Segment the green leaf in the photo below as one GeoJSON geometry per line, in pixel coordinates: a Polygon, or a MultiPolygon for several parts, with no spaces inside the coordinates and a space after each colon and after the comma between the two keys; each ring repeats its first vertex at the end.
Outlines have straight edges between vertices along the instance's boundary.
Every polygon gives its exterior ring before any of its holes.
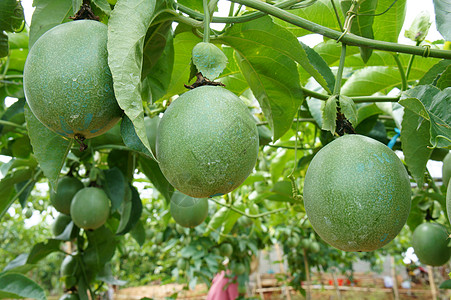
{"type": "Polygon", "coordinates": [[[339,99],[339,104],[341,113],[342,113],[354,127],[357,125],[357,111],[356,106],[354,102],[351,98],[341,95],[340,95],[338,99],[339,99]]]}
{"type": "Polygon", "coordinates": [[[93,231],[88,231],[86,232],[88,239],[88,246],[83,254],[83,260],[87,267],[97,272],[102,270],[107,262],[110,261],[114,254],[116,247],[117,242],[113,233],[109,229],[103,226],[93,231]]]}
{"type": "Polygon", "coordinates": [[[61,0],[57,1],[53,0],[34,0],[33,3],[35,10],[33,14],[31,23],[30,27],[29,40],[29,48],[31,48],[38,38],[47,31],[52,28],[62,23],[70,21],[69,16],[74,15],[73,11],[72,0],[61,0]]]}
{"type": "Polygon", "coordinates": [[[398,69],[394,67],[376,66],[371,66],[356,71],[343,85],[341,89],[341,93],[349,97],[361,95],[371,95],[375,93],[386,89],[389,90],[399,85],[401,81],[398,69]]]}
{"type": "Polygon", "coordinates": [[[241,95],[249,89],[249,85],[241,72],[240,68],[236,60],[235,53],[232,47],[227,46],[223,46],[222,50],[227,57],[228,63],[225,69],[218,79],[221,82],[225,85],[227,89],[231,91],[237,95],[241,95]]]}
{"type": "Polygon", "coordinates": [[[82,5],[82,2],[84,1],[80,0],[72,0],[72,4],[73,10],[74,13],[78,12],[82,5]]]}
{"type": "Polygon", "coordinates": [[[437,82],[437,84],[436,86],[440,89],[446,89],[446,88],[451,86],[451,66],[448,66],[445,70],[441,75],[437,82]]]}
{"type": "Polygon", "coordinates": [[[290,127],[294,116],[303,100],[303,94],[299,84],[299,77],[293,57],[299,62],[303,60],[302,64],[308,65],[305,52],[292,34],[283,28],[273,23],[269,17],[264,17],[253,21],[241,24],[236,24],[222,37],[222,41],[235,49],[238,64],[252,91],[259,103],[273,131],[274,140],[279,139],[290,127]]]}
{"type": "Polygon", "coordinates": [[[14,185],[25,180],[30,179],[32,175],[32,171],[28,168],[24,169],[18,169],[11,172],[3,178],[1,179],[0,184],[0,220],[11,205],[15,197],[13,196],[14,192],[14,185]]]}
{"type": "Polygon", "coordinates": [[[337,97],[335,96],[331,96],[325,103],[322,109],[323,109],[322,118],[322,129],[325,130],[330,131],[333,135],[335,132],[336,127],[337,105],[337,97]]]}
{"type": "Polygon", "coordinates": [[[161,171],[158,164],[154,161],[145,157],[141,156],[140,155],[139,160],[140,169],[152,183],[155,188],[161,193],[169,204],[174,189],[164,176],[161,171]]]}
{"type": "Polygon", "coordinates": [[[8,39],[8,35],[5,34],[7,33],[1,32],[0,33],[0,58],[8,56],[9,52],[9,46],[8,39]]]}
{"type": "Polygon", "coordinates": [[[207,230],[205,231],[204,236],[208,236],[211,232],[219,229],[225,221],[228,215],[229,209],[225,207],[220,207],[211,218],[207,226],[207,230]]]}
{"type": "Polygon", "coordinates": [[[143,51],[143,69],[142,76],[143,78],[149,75],[152,69],[157,63],[159,59],[163,53],[166,47],[168,40],[172,40],[172,34],[171,29],[172,21],[165,21],[167,22],[162,22],[155,25],[151,26],[147,32],[144,44],[143,51]]]}
{"type": "Polygon", "coordinates": [[[451,149],[451,116],[449,113],[449,108],[451,104],[451,88],[447,88],[441,91],[438,88],[431,85],[421,85],[402,93],[399,103],[405,107],[411,110],[418,115],[430,121],[430,142],[433,148],[438,147],[451,149]]]}
{"type": "MultiPolygon", "coordinates": [[[[318,74],[313,77],[318,78],[322,77],[326,83],[326,88],[323,83],[322,85],[328,93],[329,92],[333,91],[335,83],[335,77],[332,72],[330,68],[321,56],[313,49],[301,42],[300,43],[305,52],[306,52],[309,64],[318,74]]],[[[303,68],[299,68],[300,76],[304,83],[305,82],[309,73],[312,75],[313,69],[308,72],[303,68]]]]}
{"type": "MultiPolygon", "coordinates": [[[[360,0],[358,5],[357,16],[353,20],[351,28],[351,33],[364,37],[372,39],[374,38],[373,29],[374,14],[378,5],[378,0],[360,0]]],[[[367,62],[370,57],[372,53],[372,49],[364,47],[360,47],[360,53],[363,61],[367,62]]],[[[346,12],[350,9],[352,1],[350,0],[342,0],[340,2],[343,12],[346,12]]]]}
{"type": "Polygon", "coordinates": [[[107,0],[93,0],[92,3],[96,6],[108,16],[110,15],[111,11],[111,7],[107,0]]]}
{"type": "Polygon", "coordinates": [[[408,225],[410,230],[413,232],[417,226],[421,224],[424,220],[425,214],[420,208],[419,206],[420,202],[424,200],[424,198],[422,197],[414,197],[412,200],[411,210],[408,217],[407,224],[408,225]]]}
{"type": "MultiPolygon", "coordinates": [[[[406,4],[407,0],[397,0],[395,4],[385,13],[374,18],[373,26],[374,34],[374,39],[397,43],[399,35],[402,29],[404,23],[406,12],[406,4]]],[[[376,14],[379,14],[385,11],[389,6],[393,4],[393,0],[378,0],[378,5],[376,10],[376,14]]]]}
{"type": "MultiPolygon", "coordinates": [[[[126,116],[125,115],[122,119],[121,126],[121,135],[126,146],[133,150],[141,153],[147,156],[152,159],[155,159],[155,157],[151,151],[143,144],[136,133],[135,128],[131,120],[126,116]]],[[[146,136],[146,140],[148,140],[147,135],[146,136]]],[[[150,148],[150,143],[149,146],[150,148]]]]}
{"type": "MultiPolygon", "coordinates": [[[[340,28],[336,20],[335,13],[332,5],[330,0],[318,0],[312,5],[308,7],[294,10],[290,11],[292,13],[300,17],[315,23],[335,30],[340,31],[340,28]]],[[[304,35],[311,34],[311,32],[305,29],[301,28],[289,23],[276,19],[276,23],[280,24],[284,27],[288,29],[292,32],[299,37],[304,35]]],[[[338,0],[334,0],[336,6],[340,15],[341,15],[340,5],[338,0]]]]}
{"type": "Polygon", "coordinates": [[[228,62],[226,55],[215,45],[211,43],[200,42],[193,48],[192,55],[192,60],[198,71],[202,73],[202,75],[212,81],[216,79],[224,70],[228,62]]]}
{"type": "Polygon", "coordinates": [[[37,284],[37,283],[21,274],[17,273],[7,273],[0,275],[0,298],[3,298],[2,293],[8,297],[29,298],[43,300],[47,299],[43,288],[37,284]]]}
{"type": "Polygon", "coordinates": [[[38,243],[34,245],[28,256],[27,263],[28,264],[35,264],[44,258],[51,253],[58,251],[60,251],[60,247],[61,241],[54,239],[50,239],[45,242],[38,243]]]}
{"type": "Polygon", "coordinates": [[[56,188],[59,175],[72,144],[72,141],[67,140],[44,126],[33,114],[27,104],[25,107],[25,115],[27,123],[27,128],[34,154],[44,174],[48,179],[53,189],[56,188]]]}
{"type": "Polygon", "coordinates": [[[445,281],[440,284],[439,288],[444,289],[451,289],[451,279],[449,279],[445,281]]]}
{"type": "Polygon", "coordinates": [[[125,201],[122,205],[121,218],[119,226],[116,233],[118,235],[122,235],[129,232],[136,224],[141,216],[143,207],[139,194],[135,187],[130,186],[131,190],[131,197],[129,201],[125,201]]]}
{"type": "Polygon", "coordinates": [[[161,99],[166,99],[171,97],[175,95],[181,94],[187,90],[184,86],[184,84],[188,84],[190,74],[192,50],[197,43],[202,40],[191,32],[183,32],[176,35],[174,39],[174,57],[172,73],[170,82],[166,93],[161,99]]]}
{"type": "Polygon", "coordinates": [[[138,221],[134,227],[132,229],[130,233],[133,238],[138,244],[138,245],[142,247],[144,243],[146,238],[146,234],[144,226],[140,219],[138,221]]]}
{"type": "Polygon", "coordinates": [[[445,59],[440,61],[429,69],[425,75],[421,78],[418,84],[419,85],[425,85],[429,84],[436,85],[438,80],[448,67],[450,64],[451,66],[451,60],[447,59],[445,59]]]}
{"type": "Polygon", "coordinates": [[[107,194],[109,199],[111,200],[111,211],[114,212],[119,209],[122,204],[126,195],[126,189],[128,186],[125,178],[122,172],[116,167],[103,171],[103,177],[104,179],[102,183],[103,184],[103,188],[107,194]]]}
{"type": "Polygon", "coordinates": [[[415,180],[420,188],[423,186],[426,167],[426,165],[432,152],[432,148],[428,148],[430,137],[430,129],[429,131],[430,122],[425,121],[416,114],[407,108],[404,112],[402,123],[402,129],[401,136],[402,148],[407,166],[412,176],[415,180]]]}
{"type": "MultiPolygon", "coordinates": [[[[156,62],[152,62],[153,64],[151,68],[149,69],[147,77],[145,79],[151,91],[151,96],[152,102],[155,102],[162,98],[166,93],[171,82],[171,78],[174,62],[174,50],[173,37],[171,33],[167,37],[165,48],[156,62]]],[[[147,71],[146,70],[146,60],[144,61],[143,72],[147,71]]]]}
{"type": "Polygon", "coordinates": [[[120,0],[116,5],[111,14],[108,25],[108,61],[113,77],[115,94],[119,105],[132,122],[134,126],[137,135],[154,159],[145,131],[143,107],[140,88],[143,59],[143,49],[145,36],[153,18],[156,2],[155,0],[120,0]]]}
{"type": "Polygon", "coordinates": [[[354,127],[357,127],[361,122],[370,117],[376,115],[383,114],[384,112],[374,103],[372,104],[364,105],[360,106],[357,110],[357,124],[354,125],[354,127]]]}
{"type": "Polygon", "coordinates": [[[436,19],[436,23],[437,29],[440,33],[447,41],[451,41],[451,1],[449,0],[433,0],[436,19]]]}
{"type": "Polygon", "coordinates": [[[99,280],[100,280],[111,285],[115,285],[120,286],[124,285],[128,282],[127,281],[115,279],[112,273],[111,266],[109,263],[107,263],[102,271],[97,275],[96,279],[99,280]]]}

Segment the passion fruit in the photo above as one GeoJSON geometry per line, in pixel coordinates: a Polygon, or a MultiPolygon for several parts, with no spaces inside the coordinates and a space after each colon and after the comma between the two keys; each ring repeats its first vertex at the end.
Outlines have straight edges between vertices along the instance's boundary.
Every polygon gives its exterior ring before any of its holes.
{"type": "Polygon", "coordinates": [[[36,118],[50,129],[65,137],[91,138],[106,132],[118,122],[123,114],[114,96],[112,75],[108,65],[107,42],[107,26],[100,22],[89,20],[80,20],[65,23],[57,26],[44,33],[31,48],[26,61],[23,74],[23,85],[27,102],[36,118]]]}
{"type": "Polygon", "coordinates": [[[177,189],[183,193],[192,197],[201,198],[225,194],[235,189],[245,180],[255,166],[258,154],[259,138],[256,124],[247,107],[239,97],[222,87],[214,86],[202,86],[189,91],[183,94],[172,103],[166,111],[159,124],[156,141],[156,150],[161,170],[168,181],[177,189]]]}
{"type": "Polygon", "coordinates": [[[78,179],[74,177],[65,176],[59,179],[56,192],[52,191],[50,195],[50,200],[55,209],[60,212],[69,216],[70,212],[70,208],[72,200],[76,193],[84,187],[83,183],[78,179]]]}
{"type": "Polygon", "coordinates": [[[208,198],[194,198],[184,194],[176,191],[171,198],[170,207],[170,213],[178,225],[185,227],[195,227],[201,224],[206,218],[208,214],[208,198]]]}
{"type": "Polygon", "coordinates": [[[341,137],[329,143],[317,153],[311,162],[306,174],[304,185],[304,204],[307,215],[314,229],[324,241],[337,248],[346,251],[373,251],[383,246],[392,240],[399,232],[404,225],[410,212],[411,194],[410,180],[403,164],[393,151],[383,144],[373,139],[360,135],[353,134],[341,137]]]}
{"type": "Polygon", "coordinates": [[[419,260],[424,264],[434,266],[440,266],[445,264],[451,257],[451,250],[448,246],[449,241],[446,229],[443,225],[436,223],[421,223],[414,231],[412,237],[412,244],[415,253],[419,260]]]}
{"type": "Polygon", "coordinates": [[[86,187],[88,188],[81,189],[74,197],[72,202],[70,211],[73,222],[80,228],[93,230],[98,228],[105,223],[109,216],[109,205],[110,201],[107,195],[102,189],[94,187],[86,187]]]}

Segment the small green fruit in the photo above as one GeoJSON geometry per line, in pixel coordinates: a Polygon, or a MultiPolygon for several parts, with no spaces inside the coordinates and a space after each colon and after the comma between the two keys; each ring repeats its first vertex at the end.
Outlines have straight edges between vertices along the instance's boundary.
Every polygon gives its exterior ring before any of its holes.
{"type": "Polygon", "coordinates": [[[58,181],[56,193],[52,191],[50,196],[50,200],[55,209],[60,212],[69,216],[70,212],[70,208],[72,200],[76,193],[84,187],[83,183],[76,178],[67,176],[62,178],[58,181]]]}
{"type": "Polygon", "coordinates": [[[242,263],[236,263],[233,269],[233,274],[237,276],[238,276],[245,273],[246,272],[246,268],[244,264],[242,263]]]}
{"type": "Polygon", "coordinates": [[[184,93],[171,104],[164,114],[158,127],[156,143],[156,151],[161,170],[168,181],[181,192],[192,197],[199,198],[225,194],[237,188],[248,176],[256,164],[258,152],[258,133],[255,121],[243,101],[234,94],[222,87],[208,86],[202,86],[184,93]]]}
{"type": "Polygon", "coordinates": [[[109,206],[110,201],[107,195],[102,189],[93,187],[88,187],[77,192],[73,199],[70,210],[72,219],[77,226],[84,229],[89,229],[93,230],[98,228],[104,224],[108,218],[110,209],[109,206]]]}
{"type": "Polygon", "coordinates": [[[221,256],[230,257],[233,253],[233,246],[229,243],[224,243],[220,246],[219,251],[220,249],[220,254],[221,256]]]}
{"type": "Polygon", "coordinates": [[[179,258],[177,262],[177,268],[180,270],[186,270],[188,268],[189,264],[189,263],[186,259],[182,258],[179,258]]]}
{"type": "Polygon", "coordinates": [[[421,223],[414,231],[412,238],[412,244],[415,253],[419,260],[424,264],[434,266],[442,266],[451,258],[451,250],[448,246],[449,241],[446,229],[443,225],[436,223],[421,223]]]}
{"type": "Polygon", "coordinates": [[[341,137],[328,144],[317,153],[311,162],[306,174],[304,185],[304,202],[306,213],[314,229],[324,241],[337,248],[346,251],[373,251],[390,242],[399,232],[406,222],[410,210],[411,196],[410,180],[403,164],[393,151],[382,143],[362,135],[353,134],[341,137]]]}
{"type": "Polygon", "coordinates": [[[208,198],[194,198],[176,191],[171,198],[170,207],[170,212],[176,223],[184,227],[195,227],[202,223],[206,218],[208,214],[208,198]]]}

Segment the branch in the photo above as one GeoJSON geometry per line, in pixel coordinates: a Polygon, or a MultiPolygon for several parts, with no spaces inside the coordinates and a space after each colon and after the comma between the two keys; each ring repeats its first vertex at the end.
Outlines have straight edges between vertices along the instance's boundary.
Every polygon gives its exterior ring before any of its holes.
{"type": "Polygon", "coordinates": [[[246,213],[236,208],[232,205],[222,203],[219,201],[213,198],[209,198],[209,199],[219,205],[227,208],[230,209],[235,212],[245,216],[249,218],[259,218],[268,215],[280,212],[286,210],[286,208],[277,209],[277,210],[270,211],[263,213],[253,215],[249,214],[246,213]]]}
{"type": "MultiPolygon", "coordinates": [[[[340,41],[349,45],[366,47],[379,50],[404,53],[416,55],[433,57],[447,59],[451,59],[451,51],[447,50],[432,49],[428,50],[423,47],[406,45],[370,39],[348,33],[343,36],[340,41]]],[[[289,23],[313,32],[335,40],[338,40],[342,34],[341,32],[325,27],[304,19],[277,7],[257,0],[229,0],[256,9],[285,21],[289,23]]]]}

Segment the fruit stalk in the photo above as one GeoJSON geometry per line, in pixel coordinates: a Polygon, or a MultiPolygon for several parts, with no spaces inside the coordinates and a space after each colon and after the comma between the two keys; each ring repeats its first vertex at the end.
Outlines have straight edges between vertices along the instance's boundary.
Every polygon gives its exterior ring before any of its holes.
{"type": "Polygon", "coordinates": [[[346,56],[346,44],[344,43],[342,43],[340,59],[339,65],[336,77],[336,81],[335,83],[333,95],[339,95],[340,93],[341,84],[344,67],[346,56]]]}

